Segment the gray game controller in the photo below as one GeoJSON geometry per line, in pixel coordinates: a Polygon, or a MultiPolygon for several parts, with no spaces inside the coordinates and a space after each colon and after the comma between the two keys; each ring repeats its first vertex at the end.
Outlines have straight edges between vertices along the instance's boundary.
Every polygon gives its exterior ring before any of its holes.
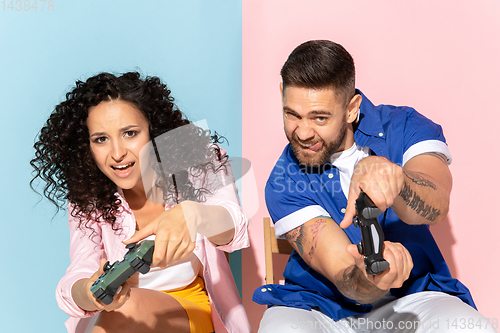
{"type": "Polygon", "coordinates": [[[149,272],[152,261],[152,257],[154,249],[154,241],[150,240],[146,240],[139,244],[134,243],[126,246],[128,251],[125,255],[123,260],[119,262],[117,261],[111,265],[107,262],[104,266],[104,272],[92,285],[90,289],[94,296],[103,303],[107,305],[111,303],[119,287],[137,271],[143,274],[145,274],[149,272]]]}

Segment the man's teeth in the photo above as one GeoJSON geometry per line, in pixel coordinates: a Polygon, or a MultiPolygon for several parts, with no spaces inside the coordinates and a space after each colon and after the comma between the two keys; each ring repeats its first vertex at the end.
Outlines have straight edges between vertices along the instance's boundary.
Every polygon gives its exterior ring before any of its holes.
{"type": "Polygon", "coordinates": [[[133,163],[133,162],[125,165],[115,166],[112,168],[119,169],[123,169],[132,165],[133,163]]]}
{"type": "Polygon", "coordinates": [[[317,143],[312,143],[314,144],[301,144],[302,146],[308,148],[316,144],[317,143]]]}

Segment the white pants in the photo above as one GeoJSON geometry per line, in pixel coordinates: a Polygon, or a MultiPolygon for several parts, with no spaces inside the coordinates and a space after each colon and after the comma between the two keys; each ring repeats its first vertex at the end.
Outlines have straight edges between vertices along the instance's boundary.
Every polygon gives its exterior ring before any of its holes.
{"type": "Polygon", "coordinates": [[[500,324],[495,318],[488,319],[458,298],[444,293],[427,291],[409,295],[374,308],[371,312],[342,319],[336,322],[318,310],[306,310],[283,306],[274,306],[266,310],[260,324],[259,333],[359,333],[363,332],[392,333],[433,333],[456,332],[471,332],[494,333],[500,324]]]}

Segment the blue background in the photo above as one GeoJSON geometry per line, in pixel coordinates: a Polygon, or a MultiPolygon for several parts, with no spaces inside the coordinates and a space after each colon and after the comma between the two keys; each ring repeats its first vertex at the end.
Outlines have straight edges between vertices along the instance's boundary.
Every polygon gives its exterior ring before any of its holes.
{"type": "MultiPolygon", "coordinates": [[[[24,7],[19,11],[7,8],[11,0],[6,0],[5,6],[0,2],[0,133],[2,162],[0,166],[2,185],[0,205],[0,221],[3,232],[2,251],[0,318],[3,332],[66,332],[63,323],[68,316],[58,309],[54,295],[56,285],[69,264],[67,219],[65,210],[54,216],[55,208],[46,199],[42,199],[29,188],[32,170],[29,162],[34,152],[32,147],[36,136],[54,107],[74,85],[76,80],[83,80],[102,71],[120,73],[136,69],[146,75],[157,75],[169,86],[179,108],[193,120],[207,119],[209,128],[227,137],[230,144],[223,147],[233,156],[241,156],[241,1],[228,0],[138,1],[127,0],[85,1],[54,0],[50,12],[47,0],[41,12],[42,2],[38,2],[38,11],[24,7]]],[[[238,286],[241,280],[240,256],[236,254],[230,258],[238,286]]]]}

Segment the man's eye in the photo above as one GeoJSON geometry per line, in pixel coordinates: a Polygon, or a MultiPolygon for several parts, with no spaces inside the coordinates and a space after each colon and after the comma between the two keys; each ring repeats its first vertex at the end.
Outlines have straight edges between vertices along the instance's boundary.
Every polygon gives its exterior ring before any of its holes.
{"type": "Polygon", "coordinates": [[[285,113],[286,118],[291,119],[296,119],[299,117],[295,114],[291,113],[285,113]]]}
{"type": "Polygon", "coordinates": [[[318,123],[322,123],[326,121],[328,119],[325,117],[316,117],[315,119],[318,123]]]}

